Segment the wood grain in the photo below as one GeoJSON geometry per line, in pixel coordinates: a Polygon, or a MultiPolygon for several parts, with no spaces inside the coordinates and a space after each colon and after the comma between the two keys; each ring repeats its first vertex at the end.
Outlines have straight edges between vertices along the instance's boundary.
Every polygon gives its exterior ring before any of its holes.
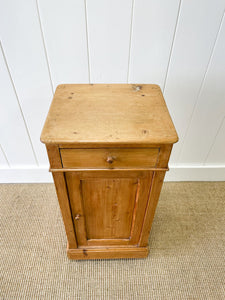
{"type": "Polygon", "coordinates": [[[78,176],[74,173],[66,173],[66,178],[68,190],[69,198],[70,198],[71,212],[76,233],[77,241],[78,245],[87,245],[87,240],[86,225],[85,221],[86,215],[85,217],[84,211],[81,192],[80,181],[79,176],[78,176]]]}
{"type": "MultiPolygon", "coordinates": [[[[72,219],[72,215],[69,201],[68,196],[66,184],[65,177],[63,173],[52,173],[53,177],[57,194],[60,207],[63,220],[66,232],[69,245],[71,247],[77,248],[77,243],[74,230],[74,227],[72,219]]],[[[46,147],[51,167],[60,167],[61,165],[61,161],[59,151],[57,145],[46,145],[46,147]]]]}
{"type": "Polygon", "coordinates": [[[173,144],[178,138],[159,87],[154,85],[123,85],[62,85],[58,87],[47,118],[42,134],[42,141],[46,142],[50,164],[54,179],[68,239],[68,257],[74,259],[90,259],[111,258],[146,257],[148,253],[148,239],[165,172],[168,168],[168,162],[173,144]],[[102,147],[103,143],[107,147],[102,147]]]}
{"type": "Polygon", "coordinates": [[[148,245],[148,241],[149,235],[151,228],[155,212],[162,186],[164,177],[165,176],[165,172],[161,171],[163,172],[155,172],[153,176],[153,180],[150,193],[149,199],[144,218],[143,226],[140,239],[139,244],[141,247],[146,246],[148,245]]]}
{"type": "Polygon", "coordinates": [[[50,145],[46,145],[47,152],[50,164],[50,167],[53,168],[62,168],[62,166],[60,154],[59,147],[58,149],[57,145],[53,144],[48,144],[50,145]]]}
{"type": "MultiPolygon", "coordinates": [[[[161,148],[159,147],[166,145],[161,143],[162,144],[156,143],[152,144],[146,143],[136,144],[132,142],[126,143],[121,145],[119,144],[116,145],[116,148],[130,149],[135,148],[161,148]]],[[[70,149],[68,148],[77,149],[75,148],[82,149],[90,148],[90,143],[83,142],[78,144],[68,143],[61,143],[57,144],[60,149],[63,148],[70,149]]],[[[107,140],[104,142],[103,140],[101,143],[95,144],[91,144],[91,149],[100,148],[113,148],[111,144],[107,142],[107,140]]],[[[169,145],[171,145],[170,143],[169,145]]]]}
{"type": "Polygon", "coordinates": [[[41,141],[45,143],[54,143],[58,144],[67,143],[71,143],[75,145],[89,144],[89,148],[95,145],[107,144],[121,146],[128,144],[138,145],[143,144],[171,144],[178,140],[177,134],[171,119],[159,86],[155,85],[100,84],[92,85],[74,85],[60,85],[58,86],[43,129],[41,137],[41,141]]]}
{"type": "MultiPolygon", "coordinates": [[[[128,171],[120,177],[120,171],[116,175],[110,172],[111,177],[105,178],[105,171],[101,176],[101,171],[98,171],[98,177],[83,176],[79,177],[79,172],[72,172],[66,173],[66,177],[72,212],[73,219],[75,227],[77,239],[79,247],[84,245],[88,246],[95,245],[134,245],[138,243],[141,234],[142,224],[148,199],[152,173],[145,170],[145,177],[133,177],[133,172],[128,171]]],[[[81,174],[90,173],[87,170],[81,174]]]]}
{"type": "Polygon", "coordinates": [[[134,168],[138,167],[147,168],[154,167],[156,166],[159,149],[157,148],[146,148],[138,149],[140,148],[128,149],[123,149],[110,148],[106,149],[60,149],[63,167],[68,168],[87,168],[89,169],[94,168],[98,168],[102,169],[107,168],[134,168]]]}
{"type": "Polygon", "coordinates": [[[127,179],[116,178],[112,179],[94,179],[82,181],[82,197],[86,219],[87,239],[129,239],[136,192],[138,183],[136,179],[127,179]]]}
{"type": "Polygon", "coordinates": [[[77,248],[77,243],[75,235],[74,229],[71,212],[70,205],[68,198],[66,186],[65,181],[64,174],[60,173],[55,174],[53,173],[54,184],[55,184],[57,194],[60,207],[63,220],[67,237],[69,246],[71,248],[77,248]]]}
{"type": "Polygon", "coordinates": [[[106,248],[102,247],[104,248],[97,248],[93,249],[89,248],[85,249],[71,249],[67,248],[67,254],[68,258],[73,259],[81,260],[86,259],[109,259],[130,258],[144,258],[148,256],[149,250],[147,247],[139,247],[125,248],[127,247],[121,248],[106,248]]]}
{"type": "Polygon", "coordinates": [[[52,172],[59,172],[63,173],[68,172],[73,172],[75,171],[81,173],[79,172],[88,171],[94,173],[97,175],[99,170],[105,172],[107,178],[107,174],[111,176],[111,173],[114,173],[118,171],[121,172],[126,171],[139,172],[139,173],[143,171],[143,172],[147,170],[148,171],[168,171],[169,169],[168,167],[162,168],[156,168],[158,167],[152,168],[144,168],[140,167],[138,168],[126,168],[118,169],[120,168],[114,169],[100,169],[102,168],[94,169],[81,169],[67,168],[55,169],[49,168],[49,171],[52,172]],[[110,170],[110,174],[109,172],[110,170]]]}
{"type": "Polygon", "coordinates": [[[157,167],[156,172],[158,168],[158,170],[159,172],[162,168],[162,172],[164,167],[164,169],[168,168],[168,163],[169,159],[172,149],[173,145],[172,144],[170,145],[162,145],[160,148],[159,154],[158,156],[157,167]]]}
{"type": "Polygon", "coordinates": [[[130,240],[130,244],[137,244],[139,243],[142,227],[143,222],[146,209],[148,201],[150,189],[152,184],[153,172],[148,172],[146,177],[141,180],[139,180],[139,192],[137,196],[136,202],[136,206],[133,212],[132,229],[131,228],[130,240]]]}

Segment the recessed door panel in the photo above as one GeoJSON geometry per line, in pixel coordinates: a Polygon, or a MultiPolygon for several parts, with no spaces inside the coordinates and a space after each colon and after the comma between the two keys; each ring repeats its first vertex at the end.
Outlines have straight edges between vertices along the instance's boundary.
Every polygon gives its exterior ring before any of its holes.
{"type": "Polygon", "coordinates": [[[87,235],[87,239],[129,239],[131,230],[133,212],[137,190],[138,180],[134,178],[120,178],[122,179],[115,178],[101,179],[87,179],[81,181],[81,190],[82,194],[83,210],[85,217],[87,235]]]}
{"type": "Polygon", "coordinates": [[[140,176],[133,176],[132,172],[127,171],[122,173],[118,171],[113,172],[105,178],[104,173],[99,172],[97,178],[92,175],[88,176],[88,171],[82,172],[70,172],[66,173],[66,178],[71,207],[77,239],[78,246],[105,245],[133,245],[138,243],[142,227],[146,207],[148,199],[152,173],[147,171],[142,172],[140,176]]]}

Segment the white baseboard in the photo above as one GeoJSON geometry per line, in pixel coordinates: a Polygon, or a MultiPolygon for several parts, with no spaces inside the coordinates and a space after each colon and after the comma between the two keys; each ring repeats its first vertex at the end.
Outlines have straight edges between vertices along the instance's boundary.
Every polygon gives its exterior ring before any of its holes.
{"type": "Polygon", "coordinates": [[[8,168],[0,169],[0,183],[46,183],[53,182],[52,176],[50,172],[48,171],[50,167],[32,167],[20,166],[22,167],[14,168],[8,168]]]}
{"type": "MultiPolygon", "coordinates": [[[[165,181],[225,181],[225,165],[219,166],[200,166],[180,165],[178,166],[170,166],[170,170],[166,173],[165,181]]],[[[46,183],[53,182],[51,173],[48,171],[48,167],[44,166],[40,167],[32,167],[23,166],[15,168],[0,168],[0,183],[46,183]]]]}

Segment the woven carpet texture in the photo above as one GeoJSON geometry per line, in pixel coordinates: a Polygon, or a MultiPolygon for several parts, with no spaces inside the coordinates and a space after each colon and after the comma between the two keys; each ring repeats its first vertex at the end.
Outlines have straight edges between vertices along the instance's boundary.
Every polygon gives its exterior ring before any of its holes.
{"type": "Polygon", "coordinates": [[[0,184],[1,216],[1,294],[0,298],[5,300],[28,299],[117,299],[210,299],[225,299],[225,240],[224,236],[225,224],[225,182],[166,182],[163,186],[150,237],[150,255],[145,259],[96,260],[86,261],[70,261],[66,255],[66,237],[57,199],[54,184],[0,184]]]}

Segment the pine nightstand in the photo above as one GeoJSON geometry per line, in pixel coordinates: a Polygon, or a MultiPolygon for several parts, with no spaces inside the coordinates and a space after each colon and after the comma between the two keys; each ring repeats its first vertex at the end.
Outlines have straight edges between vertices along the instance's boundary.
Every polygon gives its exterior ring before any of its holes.
{"type": "Polygon", "coordinates": [[[148,238],[165,173],[168,169],[168,162],[173,144],[178,141],[178,137],[159,86],[147,84],[142,85],[120,84],[64,84],[57,87],[41,136],[41,140],[46,146],[57,193],[68,241],[67,250],[68,257],[72,259],[85,259],[146,257],[148,253],[148,238]]]}

